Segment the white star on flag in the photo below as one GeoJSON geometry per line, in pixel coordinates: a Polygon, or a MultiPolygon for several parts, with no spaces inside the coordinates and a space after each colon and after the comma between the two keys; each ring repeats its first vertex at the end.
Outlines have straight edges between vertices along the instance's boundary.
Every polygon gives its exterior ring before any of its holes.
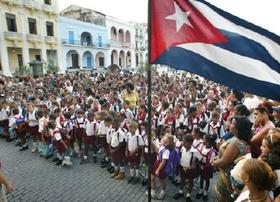
{"type": "Polygon", "coordinates": [[[176,21],[176,31],[178,32],[184,24],[185,24],[193,28],[192,24],[191,23],[188,18],[191,13],[191,11],[185,12],[182,10],[176,2],[174,2],[175,8],[175,13],[172,15],[166,17],[164,18],[168,20],[172,20],[176,21]]]}

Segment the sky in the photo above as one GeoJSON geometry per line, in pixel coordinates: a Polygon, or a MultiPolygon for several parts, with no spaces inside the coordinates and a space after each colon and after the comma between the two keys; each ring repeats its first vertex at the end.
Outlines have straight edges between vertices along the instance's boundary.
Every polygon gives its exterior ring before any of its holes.
{"type": "MultiPolygon", "coordinates": [[[[211,3],[222,9],[231,13],[248,21],[258,25],[267,29],[270,31],[275,33],[280,36],[280,21],[279,23],[280,15],[280,0],[268,0],[264,1],[260,0],[207,0],[211,3]]],[[[84,7],[92,9],[117,18],[126,21],[146,22],[147,18],[147,4],[148,0],[58,0],[59,4],[59,9],[61,10],[72,4],[78,5],[84,7]]]]}

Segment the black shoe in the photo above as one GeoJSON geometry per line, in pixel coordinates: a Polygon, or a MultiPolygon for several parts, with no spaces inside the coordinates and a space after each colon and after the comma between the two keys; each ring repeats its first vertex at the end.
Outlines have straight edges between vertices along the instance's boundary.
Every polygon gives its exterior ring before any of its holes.
{"type": "Polygon", "coordinates": [[[24,147],[23,145],[19,151],[23,151],[28,150],[28,145],[25,145],[24,147]]]}
{"type": "Polygon", "coordinates": [[[15,145],[16,146],[21,146],[21,144],[20,140],[16,140],[15,145]]]}
{"type": "Polygon", "coordinates": [[[80,165],[82,165],[90,162],[89,161],[88,159],[83,159],[80,161],[80,165]]]}
{"type": "Polygon", "coordinates": [[[113,172],[114,174],[115,168],[114,169],[113,165],[109,171],[112,175],[113,172]]]}
{"type": "Polygon", "coordinates": [[[13,139],[7,136],[6,139],[7,142],[12,142],[13,140],[13,139]]]}
{"type": "Polygon", "coordinates": [[[49,154],[44,158],[47,159],[48,159],[52,157],[53,155],[54,154],[49,154]]]}
{"type": "Polygon", "coordinates": [[[173,196],[173,199],[177,200],[183,197],[184,195],[185,194],[179,192],[177,193],[173,196]]]}
{"type": "Polygon", "coordinates": [[[192,202],[192,201],[191,197],[186,197],[186,202],[192,202]]]}
{"type": "Polygon", "coordinates": [[[203,193],[197,193],[196,195],[196,199],[200,199],[203,195],[203,193]]]}
{"type": "Polygon", "coordinates": [[[59,158],[56,158],[51,161],[55,162],[59,161],[59,158]]]}
{"type": "Polygon", "coordinates": [[[61,160],[59,160],[56,164],[57,166],[61,166],[63,161],[61,160]]]}
{"type": "Polygon", "coordinates": [[[93,162],[96,163],[97,163],[97,156],[93,156],[93,162]]]}
{"type": "Polygon", "coordinates": [[[143,185],[141,186],[146,186],[148,183],[147,179],[143,179],[145,180],[142,180],[141,184],[143,185]]]}
{"type": "Polygon", "coordinates": [[[127,181],[128,184],[132,183],[132,182],[134,179],[135,178],[130,176],[127,181]]]}
{"type": "Polygon", "coordinates": [[[101,168],[106,168],[107,167],[107,163],[104,161],[105,162],[101,162],[101,168]]]}
{"type": "Polygon", "coordinates": [[[141,182],[139,181],[141,181],[139,177],[135,177],[131,183],[131,184],[135,185],[139,183],[141,182]]]}
{"type": "Polygon", "coordinates": [[[202,199],[204,200],[202,201],[208,201],[208,196],[207,195],[203,195],[202,199]]]}

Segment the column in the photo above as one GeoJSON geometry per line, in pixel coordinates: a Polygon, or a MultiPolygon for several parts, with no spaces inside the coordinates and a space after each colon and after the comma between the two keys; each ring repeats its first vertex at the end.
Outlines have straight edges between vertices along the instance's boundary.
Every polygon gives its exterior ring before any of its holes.
{"type": "Polygon", "coordinates": [[[111,63],[111,52],[108,50],[106,50],[105,53],[104,63],[104,67],[108,67],[111,63]]]}
{"type": "Polygon", "coordinates": [[[131,68],[134,69],[136,68],[136,59],[135,56],[136,58],[135,53],[133,50],[133,49],[131,49],[131,68]]]}
{"type": "MultiPolygon", "coordinates": [[[[3,30],[7,30],[5,28],[0,31],[0,52],[1,62],[2,70],[2,74],[6,76],[11,76],[11,74],[9,64],[8,52],[7,47],[5,41],[4,34],[3,30]]],[[[0,7],[0,22],[5,22],[5,17],[4,13],[0,7]]]]}
{"type": "Polygon", "coordinates": [[[27,31],[26,30],[27,24],[25,19],[25,15],[23,11],[19,11],[19,18],[20,26],[19,24],[20,30],[19,28],[18,32],[23,34],[23,46],[22,50],[23,58],[23,65],[29,66],[30,60],[29,51],[29,47],[27,42],[26,35],[27,31]]]}

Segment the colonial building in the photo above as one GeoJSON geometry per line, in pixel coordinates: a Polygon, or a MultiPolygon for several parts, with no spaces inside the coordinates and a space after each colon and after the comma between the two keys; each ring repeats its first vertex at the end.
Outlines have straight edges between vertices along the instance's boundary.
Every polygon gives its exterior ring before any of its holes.
{"type": "Polygon", "coordinates": [[[110,39],[110,52],[111,64],[115,64],[121,67],[122,68],[136,68],[135,59],[135,33],[134,24],[130,23],[123,22],[118,19],[108,16],[106,16],[106,27],[107,27],[110,39]]]}
{"type": "Polygon", "coordinates": [[[60,47],[58,19],[59,15],[58,8],[58,0],[0,0],[0,20],[1,24],[0,35],[0,61],[2,74],[6,75],[10,75],[18,70],[22,66],[28,66],[31,61],[36,60],[42,61],[47,70],[48,67],[61,67],[62,63],[61,57],[59,57],[60,53],[60,47]]]}
{"type": "Polygon", "coordinates": [[[65,69],[79,69],[83,68],[90,69],[102,67],[107,67],[109,64],[109,59],[108,54],[109,48],[107,30],[105,26],[105,15],[101,13],[88,9],[73,5],[72,5],[65,9],[61,12],[60,23],[61,36],[62,48],[62,57],[64,61],[63,65],[65,69]]]}
{"type": "Polygon", "coordinates": [[[146,63],[147,63],[148,57],[148,41],[147,28],[147,24],[143,23],[142,24],[136,23],[134,24],[135,28],[135,60],[136,66],[138,69],[142,65],[146,63]]]}

